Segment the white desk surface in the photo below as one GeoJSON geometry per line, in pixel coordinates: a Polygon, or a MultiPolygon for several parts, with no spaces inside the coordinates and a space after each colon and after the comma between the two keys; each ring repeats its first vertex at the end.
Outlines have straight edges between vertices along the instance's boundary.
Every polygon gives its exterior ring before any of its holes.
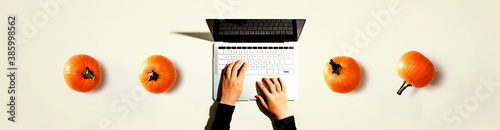
{"type": "MultiPolygon", "coordinates": [[[[38,25],[34,25],[38,32],[29,37],[27,41],[18,45],[18,62],[19,66],[16,123],[7,122],[7,113],[0,114],[0,129],[97,129],[108,126],[115,129],[166,129],[170,130],[193,129],[205,129],[212,104],[212,43],[205,18],[305,18],[307,21],[299,41],[299,100],[289,102],[289,111],[295,116],[297,127],[302,130],[323,129],[444,129],[499,129],[500,109],[500,63],[499,59],[500,14],[499,1],[472,1],[398,0],[401,12],[391,15],[391,21],[385,26],[380,26],[378,34],[369,38],[371,42],[357,47],[353,42],[356,27],[364,30],[365,26],[374,24],[376,20],[371,13],[387,10],[390,0],[349,0],[300,1],[282,0],[205,0],[193,1],[183,0],[130,2],[126,1],[91,1],[61,0],[53,16],[48,15],[37,1],[0,1],[0,14],[5,18],[9,13],[25,19],[19,26],[35,22],[33,16],[39,16],[38,25]],[[356,48],[357,52],[350,55],[362,66],[363,80],[359,88],[349,94],[337,94],[328,89],[323,79],[322,70],[329,58],[346,54],[341,51],[343,42],[356,48]],[[177,68],[178,80],[172,90],[162,94],[151,94],[142,88],[137,76],[138,69],[143,60],[152,54],[161,54],[172,60],[177,68]],[[66,86],[62,72],[64,64],[70,56],[81,53],[91,55],[100,63],[103,73],[103,80],[97,89],[88,93],[79,93],[66,86]],[[408,88],[400,97],[396,93],[403,81],[397,76],[396,62],[403,53],[410,50],[418,50],[432,61],[436,69],[436,77],[430,85],[424,88],[408,88]],[[483,88],[483,80],[491,87],[493,91],[483,88]],[[216,11],[214,4],[223,7],[226,11],[216,11]],[[49,17],[45,23],[41,13],[49,17]]],[[[231,125],[232,129],[253,130],[271,130],[272,126],[269,118],[262,113],[254,101],[237,103],[231,125]]],[[[0,76],[4,87],[0,94],[2,104],[7,102],[7,76],[0,76]]],[[[1,30],[7,30],[6,22],[2,22],[1,30]]],[[[26,37],[27,33],[22,30],[19,36],[26,37]]],[[[0,111],[8,109],[6,105],[1,105],[0,111]]],[[[7,68],[5,59],[1,68],[7,68]]],[[[7,54],[5,47],[0,54],[7,54]]]]}

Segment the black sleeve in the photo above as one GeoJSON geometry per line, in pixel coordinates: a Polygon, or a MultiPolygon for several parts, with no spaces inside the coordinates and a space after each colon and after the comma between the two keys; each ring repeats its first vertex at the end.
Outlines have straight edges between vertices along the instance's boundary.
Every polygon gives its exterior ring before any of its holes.
{"type": "Polygon", "coordinates": [[[277,130],[297,130],[297,129],[295,125],[294,116],[290,116],[281,120],[278,120],[275,122],[275,126],[277,130]]]}
{"type": "Polygon", "coordinates": [[[232,106],[224,104],[219,103],[217,107],[217,109],[213,125],[212,126],[212,130],[229,130],[230,128],[230,124],[232,117],[233,111],[234,113],[235,106],[232,106]]]}

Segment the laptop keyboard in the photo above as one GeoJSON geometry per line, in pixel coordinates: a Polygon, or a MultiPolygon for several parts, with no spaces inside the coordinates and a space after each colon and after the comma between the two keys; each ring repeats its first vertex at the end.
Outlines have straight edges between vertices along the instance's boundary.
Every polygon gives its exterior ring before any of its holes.
{"type": "Polygon", "coordinates": [[[221,20],[219,24],[219,35],[293,35],[293,25],[292,20],[284,19],[251,19],[247,20],[221,20]]]}
{"type": "Polygon", "coordinates": [[[294,62],[295,51],[293,46],[251,46],[219,46],[218,49],[218,60],[217,58],[218,66],[218,73],[221,74],[226,64],[238,61],[240,59],[248,63],[247,66],[246,75],[289,75],[294,73],[294,62]]]}

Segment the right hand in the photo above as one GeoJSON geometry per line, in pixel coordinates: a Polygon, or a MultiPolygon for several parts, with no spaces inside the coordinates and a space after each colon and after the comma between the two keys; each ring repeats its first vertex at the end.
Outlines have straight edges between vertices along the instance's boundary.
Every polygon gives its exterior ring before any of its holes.
{"type": "Polygon", "coordinates": [[[263,78],[263,79],[269,87],[269,91],[266,87],[265,88],[261,82],[257,81],[257,84],[263,93],[267,101],[266,103],[261,95],[257,95],[255,96],[260,102],[266,110],[272,114],[276,119],[280,120],[290,116],[288,112],[287,103],[286,88],[281,78],[278,78],[278,80],[274,79],[276,78],[271,78],[271,81],[267,78],[263,78]]]}

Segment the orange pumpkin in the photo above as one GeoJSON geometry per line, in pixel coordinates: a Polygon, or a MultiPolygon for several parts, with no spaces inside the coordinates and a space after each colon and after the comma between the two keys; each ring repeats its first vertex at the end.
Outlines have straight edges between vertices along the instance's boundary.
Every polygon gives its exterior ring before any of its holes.
{"type": "Polygon", "coordinates": [[[96,60],[90,56],[83,54],[79,54],[71,57],[65,64],[63,72],[64,78],[67,85],[72,89],[79,92],[88,92],[94,89],[100,84],[101,78],[101,71],[100,66],[96,60]]]}
{"type": "Polygon", "coordinates": [[[153,55],[149,57],[141,64],[138,75],[139,79],[143,87],[148,91],[152,93],[158,94],[167,91],[172,87],[176,80],[177,75],[176,72],[175,68],[172,62],[167,58],[163,56],[159,55],[153,55]]]}
{"type": "Polygon", "coordinates": [[[401,56],[397,63],[397,71],[399,75],[404,81],[403,85],[402,85],[397,93],[399,96],[407,87],[412,86],[417,88],[421,88],[426,86],[431,83],[435,75],[435,69],[431,61],[426,58],[425,56],[420,53],[416,51],[411,51],[407,52],[401,56]]]}
{"type": "Polygon", "coordinates": [[[325,66],[323,70],[323,73],[324,79],[328,87],[333,91],[339,93],[347,93],[352,91],[356,89],[359,85],[361,81],[362,77],[362,73],[360,67],[356,61],[352,58],[344,56],[340,56],[330,59],[330,61],[325,66]]]}

